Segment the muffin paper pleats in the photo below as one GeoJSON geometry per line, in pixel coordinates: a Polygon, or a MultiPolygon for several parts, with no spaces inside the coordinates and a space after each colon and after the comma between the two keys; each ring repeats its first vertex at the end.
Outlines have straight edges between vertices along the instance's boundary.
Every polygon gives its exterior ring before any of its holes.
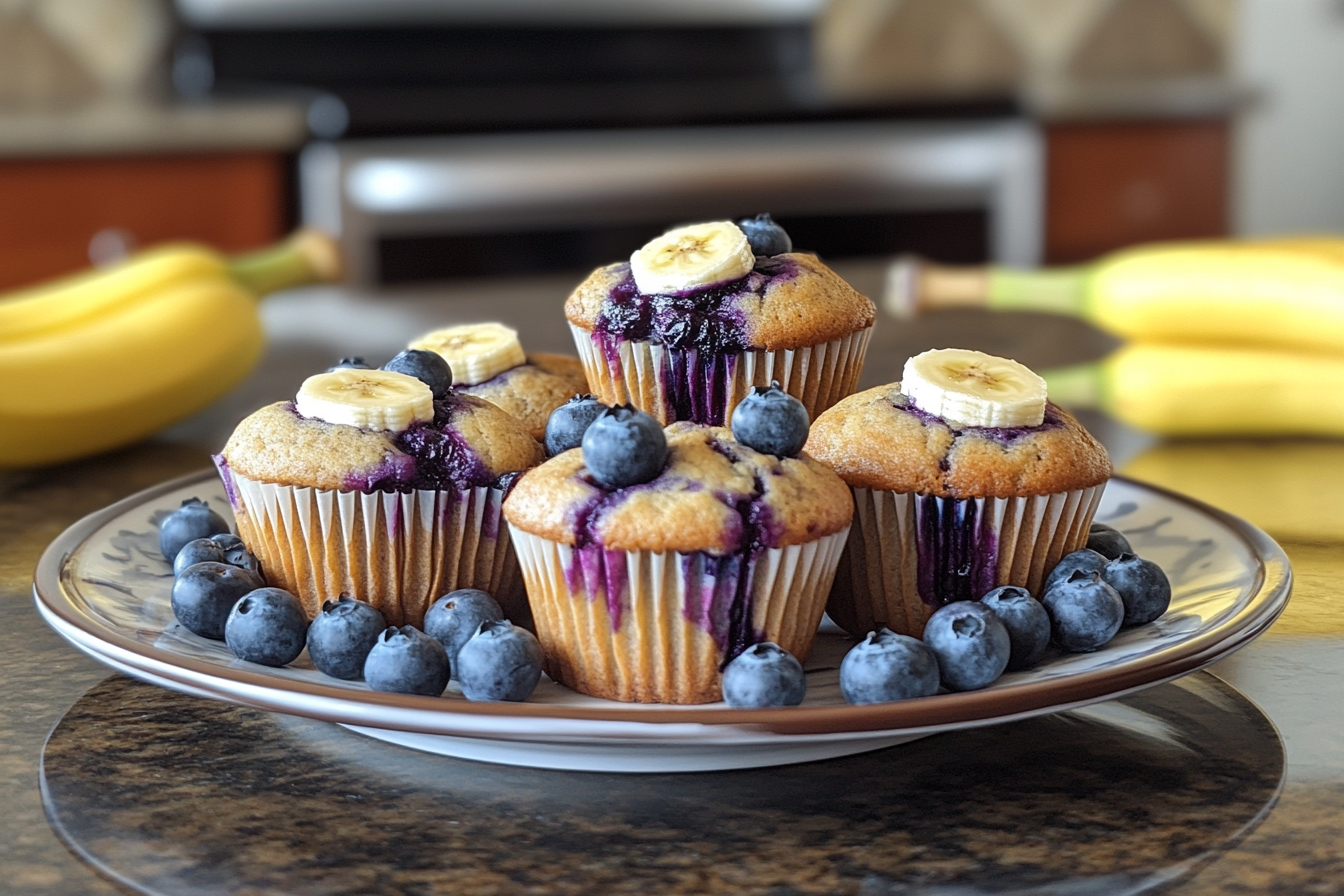
{"type": "Polygon", "coordinates": [[[261,562],[267,584],[289,590],[301,599],[310,619],[320,611],[322,603],[346,593],[379,608],[389,625],[422,625],[424,614],[433,600],[454,589],[472,587],[490,591],[515,623],[531,625],[517,564],[502,516],[503,490],[483,486],[459,491],[362,492],[323,490],[254,481],[229,470],[223,473],[232,480],[229,494],[238,496],[235,511],[239,535],[261,562]]]}
{"type": "Polygon", "coordinates": [[[802,660],[808,655],[849,529],[800,545],[765,550],[751,556],[716,557],[702,553],[604,551],[599,547],[575,548],[510,528],[546,660],[546,671],[556,681],[587,695],[628,702],[703,703],[720,701],[721,669],[729,653],[761,640],[772,640],[802,660]]]}
{"type": "Polygon", "coordinates": [[[994,587],[1011,584],[1023,587],[1038,598],[1046,575],[1064,555],[1085,546],[1090,525],[1106,485],[1102,484],[1088,488],[1035,497],[952,499],[875,489],[853,488],[856,508],[855,520],[826,608],[833,621],[857,638],[884,626],[898,633],[921,637],[926,620],[939,606],[956,599],[977,599],[994,587]]]}
{"type": "Polygon", "coordinates": [[[862,329],[836,340],[798,349],[773,351],[751,350],[726,355],[700,356],[696,349],[671,349],[657,343],[629,340],[593,332],[571,323],[570,327],[591,388],[607,405],[631,403],[666,425],[679,419],[712,425],[727,425],[733,410],[753,386],[768,386],[774,380],[787,392],[801,400],[812,419],[856,389],[872,328],[862,329]]]}

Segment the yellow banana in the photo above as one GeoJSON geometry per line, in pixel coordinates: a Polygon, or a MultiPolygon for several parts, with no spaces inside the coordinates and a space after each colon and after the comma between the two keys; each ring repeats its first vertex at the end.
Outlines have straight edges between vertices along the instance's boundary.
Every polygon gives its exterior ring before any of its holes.
{"type": "Polygon", "coordinates": [[[265,340],[257,310],[258,292],[336,276],[334,247],[328,238],[304,234],[270,249],[230,260],[199,246],[159,247],[105,271],[87,273],[0,299],[0,468],[45,465],[88,455],[136,441],[212,402],[243,378],[259,358],[265,340]]]}
{"type": "Polygon", "coordinates": [[[1257,241],[1210,241],[1151,245],[1118,252],[1087,266],[1030,271],[999,268],[944,268],[926,265],[895,268],[885,307],[896,315],[935,307],[962,306],[1049,311],[1080,316],[1123,338],[1294,346],[1319,350],[1344,350],[1344,237],[1296,237],[1257,241]]]}
{"type": "Polygon", "coordinates": [[[1250,436],[1285,435],[1344,436],[1344,357],[1264,348],[1136,343],[1123,346],[1100,362],[1043,372],[1051,399],[1065,406],[1095,407],[1132,426],[1162,435],[1181,436],[1245,435],[1250,436]]]}

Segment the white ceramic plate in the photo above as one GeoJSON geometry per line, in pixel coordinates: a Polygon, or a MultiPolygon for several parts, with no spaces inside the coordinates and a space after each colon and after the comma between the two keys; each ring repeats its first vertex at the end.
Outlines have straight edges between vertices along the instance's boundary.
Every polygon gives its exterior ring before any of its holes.
{"type": "Polygon", "coordinates": [[[1241,520],[1181,496],[1120,478],[1109,483],[1097,519],[1122,529],[1138,553],[1159,563],[1173,580],[1173,605],[1156,623],[1124,631],[1103,649],[1087,655],[1052,654],[1034,670],[1006,675],[983,691],[864,706],[849,706],[839,695],[837,668],[850,642],[839,630],[824,624],[808,667],[808,697],[800,708],[737,711],[722,704],[690,707],[626,704],[586,697],[545,679],[527,703],[471,703],[451,690],[442,698],[384,694],[323,676],[302,656],[291,667],[273,669],[239,661],[222,644],[197,637],[176,624],[170,608],[171,568],[158,551],[157,521],[188,497],[200,496],[227,515],[228,503],[214,471],[205,471],[136,494],[80,521],[56,539],[44,554],[35,576],[35,601],[44,618],[76,647],[119,671],[187,693],[340,723],[367,735],[422,750],[484,761],[548,768],[636,772],[729,769],[801,762],[872,750],[942,731],[1009,721],[1102,701],[1184,675],[1224,657],[1264,631],[1285,607],[1292,582],[1286,555],[1267,535],[1241,520]]]}

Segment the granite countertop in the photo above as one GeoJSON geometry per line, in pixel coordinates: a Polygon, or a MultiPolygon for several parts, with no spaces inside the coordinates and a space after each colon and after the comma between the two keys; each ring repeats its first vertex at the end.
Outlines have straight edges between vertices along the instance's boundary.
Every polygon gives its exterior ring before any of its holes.
{"type": "MultiPolygon", "coordinates": [[[[1209,670],[1089,709],[939,736],[869,754],[793,767],[707,774],[630,776],[517,769],[423,755],[317,722],[202,700],[115,675],[62,640],[38,618],[31,597],[32,569],[45,546],[78,518],[145,487],[203,467],[238,417],[263,402],[290,394],[303,376],[344,354],[390,355],[413,333],[452,322],[499,318],[517,322],[529,350],[565,350],[567,337],[558,309],[570,279],[561,277],[459,284],[448,288],[367,297],[333,290],[296,291],[268,299],[265,314],[273,341],[257,374],[208,411],[149,442],[98,458],[48,470],[0,474],[0,663],[10,695],[0,707],[0,889],[10,894],[191,893],[588,893],[936,894],[1266,893],[1343,893],[1344,880],[1344,720],[1332,709],[1344,677],[1344,616],[1334,602],[1344,551],[1344,443],[1282,441],[1158,444],[1099,419],[1089,419],[1125,471],[1193,494],[1258,522],[1285,545],[1296,570],[1295,596],[1281,620],[1259,640],[1209,670]]],[[[1016,356],[1033,367],[1074,361],[1105,348],[1106,340],[1078,325],[1035,316],[997,317],[961,311],[906,324],[879,321],[864,384],[893,380],[910,350],[951,342],[1016,356]]],[[[862,289],[876,291],[881,271],[855,266],[841,271],[862,289]]]]}

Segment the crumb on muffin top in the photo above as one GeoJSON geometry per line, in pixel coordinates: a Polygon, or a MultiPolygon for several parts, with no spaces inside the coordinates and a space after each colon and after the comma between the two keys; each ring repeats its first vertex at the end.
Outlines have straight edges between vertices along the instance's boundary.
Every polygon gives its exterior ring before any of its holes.
{"type": "Polygon", "coordinates": [[[650,482],[615,490],[602,489],[586,471],[581,447],[564,452],[522,476],[505,502],[505,517],[518,528],[549,540],[575,546],[597,545],[617,551],[703,551],[714,555],[799,544],[841,531],[850,523],[854,507],[848,487],[829,468],[804,454],[788,459],[760,453],[735,441],[729,429],[680,422],[667,427],[668,459],[663,471],[650,482]]]}
{"type": "Polygon", "coordinates": [[[527,356],[527,363],[510,369],[480,384],[456,387],[460,390],[491,402],[519,420],[538,442],[544,438],[547,421],[551,412],[577,394],[589,392],[586,376],[582,364],[577,357],[547,353],[534,353],[527,356]]]}
{"type": "Polygon", "coordinates": [[[1038,426],[1013,428],[973,427],[958,428],[917,409],[896,383],[865,390],[844,399],[814,420],[805,451],[833,468],[851,486],[953,498],[1038,496],[1094,486],[1108,480],[1113,468],[1104,447],[1068,413],[1052,403],[1047,403],[1044,422],[1038,426]]]}
{"type": "Polygon", "coordinates": [[[873,325],[876,307],[814,255],[794,252],[773,256],[758,256],[752,272],[740,279],[667,296],[644,295],[636,288],[628,261],[599,267],[574,290],[564,306],[568,321],[588,331],[601,330],[615,336],[665,343],[708,341],[713,349],[732,352],[744,349],[787,350],[833,341],[873,325]],[[686,326],[688,319],[699,317],[694,326],[686,326]]]}
{"type": "Polygon", "coordinates": [[[243,420],[233,432],[221,454],[231,470],[252,480],[328,490],[389,491],[466,488],[492,484],[505,475],[532,467],[542,460],[543,450],[518,420],[484,399],[456,392],[436,403],[434,421],[415,424],[401,433],[330,423],[298,414],[293,402],[280,402],[261,408],[243,420]]]}

